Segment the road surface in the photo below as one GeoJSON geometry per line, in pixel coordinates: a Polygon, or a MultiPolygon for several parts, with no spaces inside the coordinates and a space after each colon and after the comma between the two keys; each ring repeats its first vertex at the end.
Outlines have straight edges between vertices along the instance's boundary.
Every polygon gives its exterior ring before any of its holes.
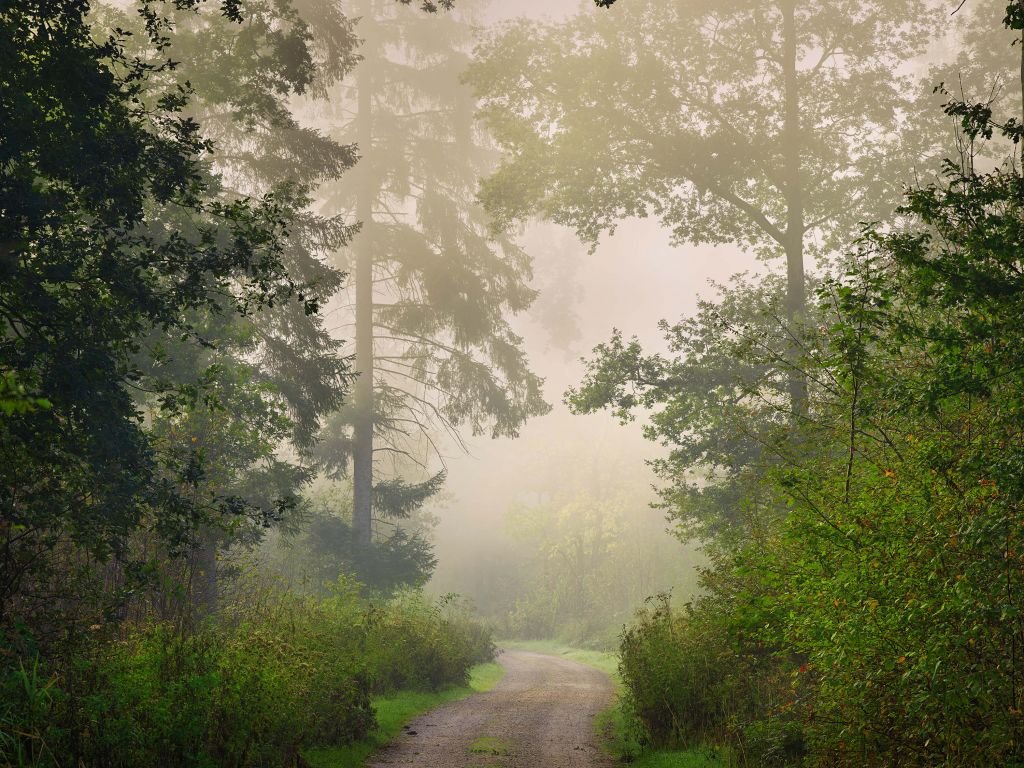
{"type": "Polygon", "coordinates": [[[594,716],[612,703],[614,692],[610,679],[598,670],[564,658],[524,651],[505,651],[497,659],[507,672],[495,689],[442,706],[414,720],[397,740],[370,759],[370,768],[389,768],[395,766],[415,766],[427,768],[610,768],[615,762],[601,751],[594,725],[594,716]]]}

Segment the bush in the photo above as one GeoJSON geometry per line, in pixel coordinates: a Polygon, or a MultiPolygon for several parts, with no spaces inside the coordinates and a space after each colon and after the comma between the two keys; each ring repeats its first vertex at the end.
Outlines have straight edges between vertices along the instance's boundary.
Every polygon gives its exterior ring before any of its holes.
{"type": "Polygon", "coordinates": [[[435,690],[454,683],[463,684],[468,682],[469,670],[473,665],[494,659],[495,649],[489,633],[482,625],[470,618],[467,607],[450,596],[434,602],[416,591],[405,591],[375,609],[370,631],[370,642],[375,647],[376,689],[386,691],[407,688],[435,690]]]}
{"type": "Polygon", "coordinates": [[[436,688],[466,682],[471,665],[494,656],[489,636],[451,601],[435,603],[415,592],[381,605],[372,605],[359,596],[359,587],[341,582],[330,597],[321,599],[257,588],[200,627],[189,630],[170,624],[149,622],[121,629],[114,639],[96,638],[59,666],[47,667],[37,656],[28,666],[9,651],[0,679],[0,766],[50,766],[72,764],[125,767],[175,766],[237,768],[301,765],[300,750],[313,746],[350,743],[367,735],[375,724],[370,694],[390,688],[436,688]]]}
{"type": "Polygon", "coordinates": [[[621,639],[619,668],[623,684],[623,706],[640,733],[639,742],[653,746],[685,749],[709,743],[730,744],[743,763],[749,762],[744,756],[758,754],[759,760],[749,760],[750,765],[774,765],[772,755],[801,753],[802,737],[799,726],[790,719],[788,702],[795,696],[795,683],[787,671],[793,664],[781,659],[762,644],[740,639],[744,635],[727,622],[735,613],[725,601],[705,598],[683,611],[674,610],[668,595],[659,595],[637,614],[635,622],[624,630],[621,639]]]}

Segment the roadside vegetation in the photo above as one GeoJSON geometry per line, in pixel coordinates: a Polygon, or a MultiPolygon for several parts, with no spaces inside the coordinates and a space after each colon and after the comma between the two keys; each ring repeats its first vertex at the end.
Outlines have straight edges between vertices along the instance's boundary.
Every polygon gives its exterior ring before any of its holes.
{"type": "MultiPolygon", "coordinates": [[[[1024,638],[1024,558],[1021,554],[1024,414],[1020,356],[1022,180],[1015,164],[982,172],[950,162],[941,181],[909,192],[896,229],[868,228],[847,260],[814,284],[806,311],[781,347],[774,326],[777,293],[742,284],[691,323],[670,329],[679,348],[691,350],[688,360],[634,359],[635,348],[605,348],[576,402],[587,408],[597,400],[623,405],[623,389],[609,388],[604,374],[634,360],[660,383],[639,385],[644,395],[682,413],[689,397],[663,384],[724,354],[746,373],[721,385],[721,397],[732,405],[714,427],[749,447],[747,458],[709,476],[708,488],[736,495],[716,522],[705,502],[680,502],[676,513],[692,516],[694,525],[728,525],[728,533],[707,538],[715,563],[704,573],[702,596],[684,605],[665,595],[653,601],[623,633],[621,649],[624,704],[647,743],[668,747],[721,745],[738,765],[935,766],[1019,765],[1024,758],[1021,643],[1024,638]]],[[[998,123],[988,111],[952,100],[947,108],[978,153],[991,133],[1018,143],[1020,120],[998,123]]],[[[687,427],[710,447],[720,439],[707,421],[690,416],[687,427]]]]}
{"type": "MultiPolygon", "coordinates": [[[[91,628],[60,666],[46,666],[42,660],[7,668],[0,684],[0,756],[10,765],[64,765],[69,756],[84,765],[151,766],[163,763],[218,766],[293,766],[313,748],[353,745],[335,753],[359,758],[390,737],[412,716],[434,705],[494,684],[501,675],[488,634],[456,608],[410,591],[385,600],[361,598],[357,586],[341,582],[328,597],[301,596],[251,583],[215,617],[188,628],[154,621],[91,628]]],[[[321,751],[318,765],[356,765],[360,762],[328,761],[321,751]]]]}
{"type": "Polygon", "coordinates": [[[1024,385],[1022,352],[1024,179],[1020,169],[1022,4],[1015,2],[966,3],[955,50],[934,60],[925,83],[913,82],[892,57],[911,56],[927,44],[929,10],[918,2],[716,4],[611,0],[612,14],[512,24],[489,38],[468,74],[506,151],[506,163],[483,185],[483,199],[501,222],[540,216],[572,227],[592,245],[630,216],[658,216],[679,244],[729,243],[756,252],[770,264],[759,275],[738,275],[701,300],[696,313],[662,324],[662,352],[652,352],[617,331],[595,349],[581,383],[566,394],[578,414],[609,410],[624,422],[642,419],[646,436],[666,449],[652,464],[660,477],[661,504],[681,539],[700,542],[709,559],[697,596],[656,594],[624,628],[620,640],[621,712],[609,717],[656,761],[682,760],[671,751],[703,750],[738,766],[878,766],[967,768],[1024,765],[1024,385]],[[935,100],[913,98],[925,84],[935,100]]]}
{"type": "MultiPolygon", "coordinates": [[[[402,406],[385,396],[353,416],[351,347],[334,326],[356,310],[339,299],[360,219],[340,203],[325,210],[323,200],[357,196],[360,178],[350,173],[360,155],[346,126],[307,120],[347,101],[344,83],[361,63],[360,80],[394,93],[371,73],[357,21],[333,0],[247,0],[117,3],[48,0],[0,4],[0,497],[0,766],[185,766],[231,768],[305,765],[308,750],[383,739],[401,718],[496,674],[489,633],[454,596],[437,600],[420,591],[436,564],[424,505],[445,479],[415,458],[438,426],[425,414],[406,442],[353,478],[353,423],[382,425],[381,408],[402,406]]],[[[530,304],[522,254],[507,240],[508,252],[492,252],[477,238],[508,294],[492,307],[485,287],[460,282],[461,295],[494,321],[469,343],[453,339],[452,304],[435,307],[439,317],[391,317],[391,325],[434,341],[465,366],[484,345],[500,345],[509,376],[535,381],[504,320],[530,304]]],[[[482,413],[464,401],[469,383],[446,378],[443,389],[454,400],[438,429],[454,436],[468,418],[476,428],[500,418],[499,434],[512,433],[526,415],[546,407],[530,385],[530,407],[500,409],[506,380],[489,383],[496,410],[482,413]]],[[[399,35],[464,35],[469,19],[426,4],[377,6],[399,35]]],[[[431,369],[432,352],[417,346],[388,355],[390,363],[431,369]]],[[[408,85],[395,110],[439,98],[408,85]]],[[[432,249],[462,222],[456,217],[429,229],[432,249]]],[[[450,270],[439,270],[430,287],[448,296],[450,270]]],[[[453,74],[432,83],[451,92],[461,88],[453,74]]],[[[427,228],[422,218],[401,228],[407,236],[427,228]]],[[[408,425],[416,412],[387,416],[408,425]]],[[[380,192],[389,206],[409,203],[380,192]]]]}
{"type": "Polygon", "coordinates": [[[469,695],[490,690],[499,683],[505,671],[498,663],[492,661],[478,664],[469,669],[468,684],[454,684],[436,691],[418,690],[405,690],[373,697],[372,701],[377,723],[375,729],[365,737],[351,744],[342,746],[324,747],[307,750],[304,755],[311,768],[361,768],[372,754],[398,736],[410,721],[434,708],[469,695]]]}

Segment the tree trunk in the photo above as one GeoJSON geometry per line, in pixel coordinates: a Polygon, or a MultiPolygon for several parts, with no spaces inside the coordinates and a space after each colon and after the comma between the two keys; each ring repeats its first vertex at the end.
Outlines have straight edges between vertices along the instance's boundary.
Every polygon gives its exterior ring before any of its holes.
{"type": "MultiPolygon", "coordinates": [[[[363,228],[355,240],[356,263],[354,276],[356,293],[355,309],[356,359],[357,378],[354,390],[355,414],[353,428],[353,539],[356,544],[364,546],[371,542],[372,530],[373,454],[374,423],[373,276],[373,237],[372,222],[375,193],[371,175],[365,175],[362,187],[357,191],[356,216],[363,228]]],[[[358,100],[357,137],[362,163],[372,162],[372,87],[368,59],[360,64],[357,77],[358,100]]]]}
{"type": "MultiPolygon", "coordinates": [[[[784,104],[783,150],[785,189],[784,194],[787,211],[785,239],[785,253],[787,264],[787,291],[785,308],[788,323],[795,328],[806,307],[804,263],[804,238],[805,230],[801,159],[800,99],[797,65],[798,51],[795,12],[796,0],[783,0],[781,7],[783,19],[783,52],[784,104]]],[[[806,409],[807,389],[806,379],[800,371],[794,370],[790,373],[789,390],[792,411],[795,415],[806,409]]],[[[791,351],[794,364],[799,354],[799,349],[794,344],[791,351]]]]}
{"type": "Polygon", "coordinates": [[[215,613],[219,596],[217,558],[219,537],[216,531],[206,526],[199,534],[199,539],[192,558],[191,597],[191,613],[194,618],[215,613]]]}

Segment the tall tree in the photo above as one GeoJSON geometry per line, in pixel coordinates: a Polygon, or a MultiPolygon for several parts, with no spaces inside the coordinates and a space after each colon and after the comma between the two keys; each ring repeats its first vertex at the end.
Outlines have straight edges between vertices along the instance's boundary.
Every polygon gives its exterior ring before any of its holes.
{"type": "MultiPolygon", "coordinates": [[[[15,596],[47,611],[57,605],[41,582],[21,590],[58,544],[72,546],[101,559],[123,551],[126,539],[145,516],[157,509],[162,532],[178,537],[194,523],[190,501],[162,477],[133,392],[151,382],[139,361],[151,353],[144,341],[149,333],[198,340],[195,316],[205,313],[249,314],[276,301],[286,301],[304,288],[289,276],[281,257],[295,200],[286,192],[246,200],[227,194],[206,169],[211,148],[194,120],[184,115],[189,89],[172,87],[150,102],[148,85],[168,78],[175,66],[166,53],[168,24],[160,4],[141,7],[154,61],[128,55],[122,30],[104,35],[90,25],[88,2],[28,2],[0,6],[0,119],[0,252],[4,264],[0,277],[0,358],[7,415],[0,422],[0,530],[4,543],[0,566],[0,622],[9,618],[15,596]],[[179,229],[166,224],[188,219],[191,227],[179,229]]],[[[191,392],[171,383],[160,392],[164,408],[173,412],[191,392]]],[[[188,462],[172,468],[181,484],[194,487],[194,467],[188,462]]],[[[237,5],[226,1],[219,10],[237,22],[237,5]]]]}
{"type": "Polygon", "coordinates": [[[526,254],[508,237],[489,238],[486,214],[471,201],[477,177],[493,167],[494,151],[487,137],[472,125],[473,100],[457,76],[467,62],[472,32],[472,4],[463,4],[453,13],[426,18],[383,0],[365,0],[358,8],[362,61],[357,70],[354,88],[343,90],[335,137],[360,146],[360,164],[329,194],[331,210],[357,219],[361,228],[350,249],[340,254],[343,267],[351,269],[354,292],[350,306],[355,325],[357,379],[353,404],[333,428],[331,463],[340,470],[351,458],[354,493],[353,529],[357,543],[369,544],[375,517],[406,513],[440,487],[439,474],[422,483],[407,483],[393,475],[386,479],[380,456],[428,466],[430,452],[440,459],[439,430],[459,442],[459,429],[467,425],[475,435],[514,436],[525,419],[548,410],[541,396],[541,381],[529,370],[520,341],[507,320],[530,305],[535,293],[527,286],[531,268],[526,254]]]}
{"type": "Polygon", "coordinates": [[[918,148],[908,147],[898,128],[915,88],[898,70],[923,45],[924,0],[864,4],[850,0],[823,3],[800,0],[631,0],[554,25],[522,20],[509,25],[482,45],[468,76],[483,102],[482,115],[507,154],[500,170],[483,184],[483,202],[502,224],[537,215],[571,226],[590,244],[624,217],[657,215],[678,243],[736,244],[765,257],[786,257],[786,312],[791,321],[802,312],[805,301],[805,260],[834,252],[862,222],[884,215],[899,197],[902,180],[893,163],[895,156],[917,158],[918,148]]]}
{"type": "Polygon", "coordinates": [[[204,9],[174,14],[174,52],[182,60],[176,71],[179,81],[189,83],[195,92],[189,108],[216,149],[212,168],[220,174],[227,192],[240,198],[285,190],[296,200],[281,258],[291,276],[302,279],[307,290],[288,300],[274,303],[250,318],[208,314],[197,321],[209,345],[201,347],[173,345],[161,371],[189,382],[207,378],[207,389],[219,393],[169,420],[154,416],[167,450],[187,455],[202,454],[206,486],[214,496],[230,496],[249,510],[250,525],[239,527],[237,515],[227,520],[212,515],[196,547],[190,582],[206,597],[200,603],[211,604],[217,585],[217,550],[228,544],[252,540],[295,508],[303,488],[315,473],[309,455],[324,416],[341,406],[348,384],[348,369],[341,343],[329,334],[319,307],[340,289],[343,274],[328,263],[331,252],[347,243],[353,228],[340,217],[322,217],[307,209],[318,186],[336,180],[356,162],[355,148],[335,142],[297,120],[294,100],[319,101],[356,63],[354,25],[332,0],[242,0],[238,6],[246,24],[231,24],[204,9]],[[292,450],[284,454],[280,449],[286,442],[292,450]]]}

